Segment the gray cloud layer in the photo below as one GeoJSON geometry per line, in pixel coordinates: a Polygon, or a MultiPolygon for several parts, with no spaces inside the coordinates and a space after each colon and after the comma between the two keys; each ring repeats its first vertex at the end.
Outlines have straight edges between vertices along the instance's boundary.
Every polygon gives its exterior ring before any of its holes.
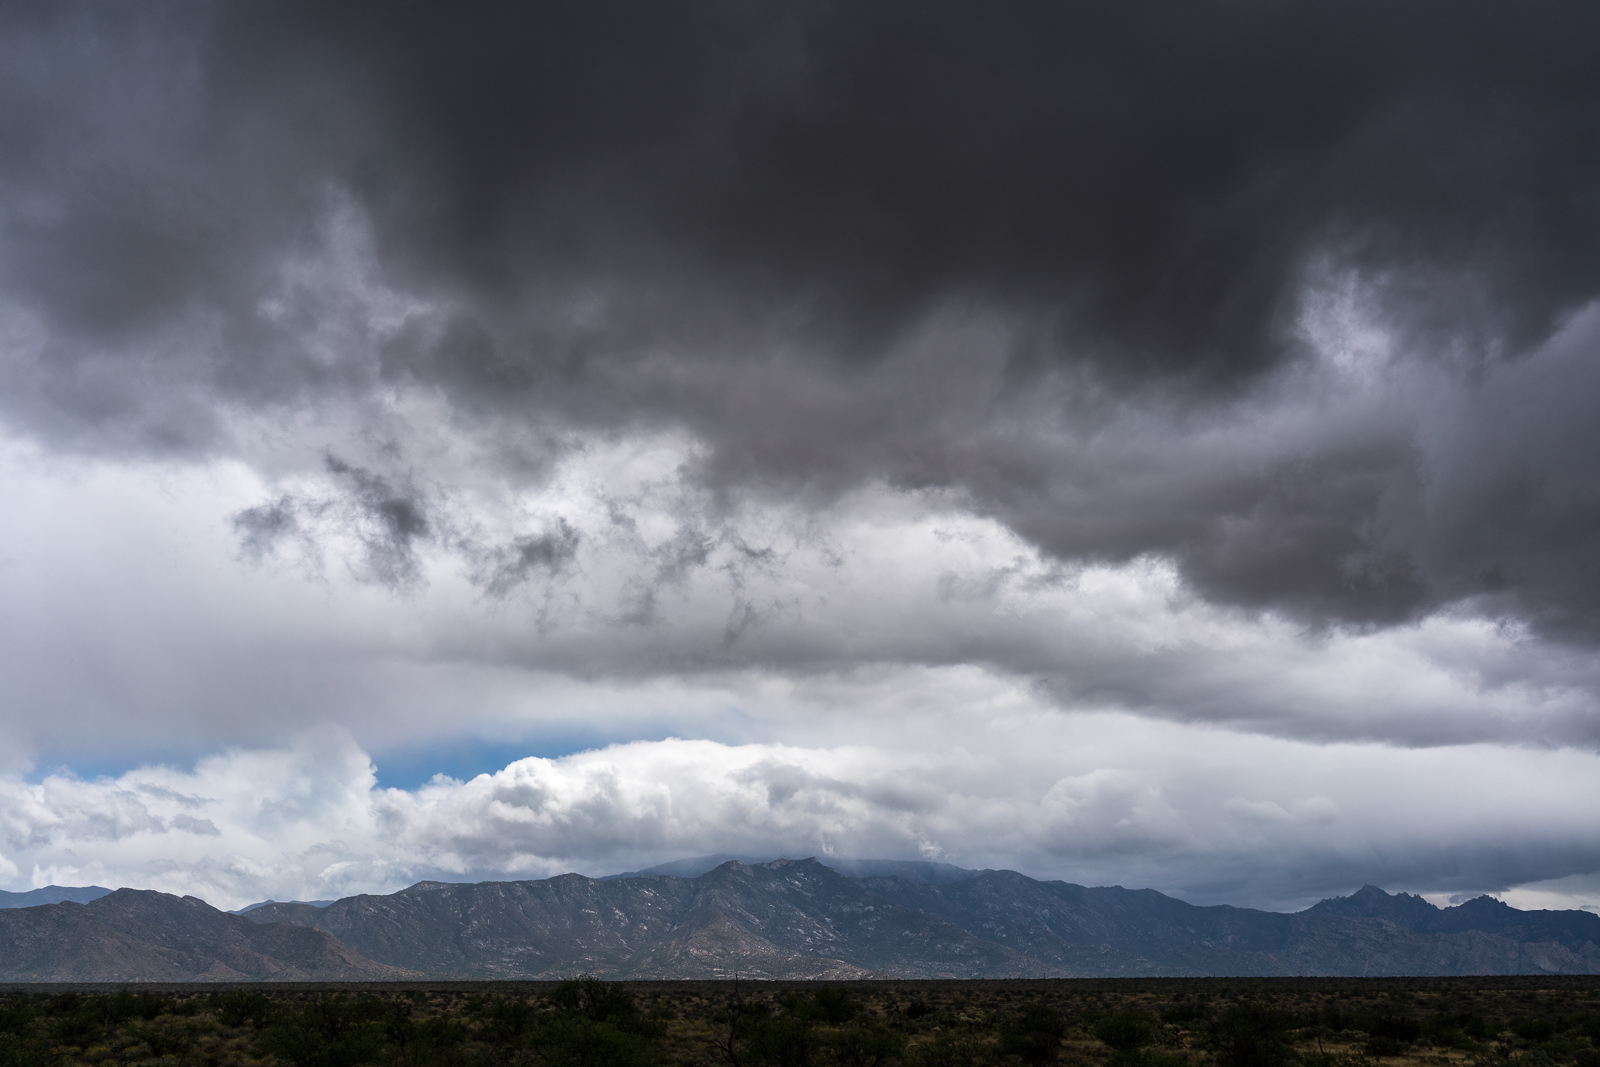
{"type": "Polygon", "coordinates": [[[389,887],[407,878],[630,867],[688,852],[843,851],[930,855],[1285,904],[1379,879],[1442,894],[1550,882],[1549,900],[1593,900],[1600,596],[1600,141],[1594,5],[1490,2],[653,3],[426,5],[197,2],[0,6],[0,499],[0,878],[122,878],[243,899],[389,887]],[[410,791],[377,789],[369,763],[466,739],[564,757],[410,791]],[[53,759],[115,772],[94,782],[50,772],[53,759]]]}
{"type": "MultiPolygon", "coordinates": [[[[684,429],[705,445],[691,475],[721,493],[776,492],[823,500],[864,482],[949,489],[1063,559],[1171,555],[1207,597],[1329,621],[1394,623],[1463,597],[1485,596],[1556,634],[1595,636],[1594,483],[1577,458],[1592,451],[1593,336],[1552,337],[1600,291],[1600,157],[1591,127],[1600,81],[1588,51],[1600,14],[1580,4],[1234,3],[1057,5],[591,4],[578,11],[493,3],[472,9],[315,4],[13,5],[5,11],[0,235],[9,354],[1,371],[6,419],[62,447],[189,454],[239,451],[230,410],[282,417],[399,388],[438,394],[465,432],[496,443],[506,478],[537,478],[568,433],[684,429]],[[1192,453],[1193,427],[1286,401],[1262,391],[1308,358],[1307,308],[1347,289],[1402,363],[1458,383],[1470,414],[1427,439],[1428,404],[1417,396],[1311,441],[1264,421],[1250,452],[1192,453]],[[306,271],[341,210],[364,226],[373,278],[399,301],[390,330],[306,271]],[[1133,413],[1148,433],[1103,461],[1095,432],[1133,413]],[[1553,344],[1564,366],[1542,375],[1525,364],[1553,344]]],[[[348,458],[349,513],[364,525],[371,575],[403,585],[415,577],[409,547],[439,532],[415,503],[348,458]]],[[[544,535],[480,559],[485,583],[501,591],[569,551],[544,535]]],[[[248,552],[288,529],[289,513],[265,505],[239,518],[248,552]]]]}

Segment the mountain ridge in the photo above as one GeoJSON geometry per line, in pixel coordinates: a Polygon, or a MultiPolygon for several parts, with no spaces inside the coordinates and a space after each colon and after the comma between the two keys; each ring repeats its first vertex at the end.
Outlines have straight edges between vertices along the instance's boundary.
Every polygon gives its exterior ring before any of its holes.
{"type": "MultiPolygon", "coordinates": [[[[967,871],[914,881],[907,873],[848,876],[812,858],[751,865],[732,859],[692,879],[646,871],[594,880],[571,874],[526,882],[421,883],[385,897],[347,898],[323,909],[258,908],[251,917],[312,924],[374,959],[466,976],[552,975],[583,970],[614,977],[698,977],[719,969],[770,977],[888,973],[906,977],[1148,976],[1357,974],[1600,973],[1600,917],[1583,912],[1522,912],[1497,902],[1442,909],[1409,894],[1389,895],[1373,887],[1291,914],[1223,905],[1195,906],[1157,892],[1036,880],[1014,871],[967,871]],[[475,930],[473,946],[439,947],[437,957],[407,957],[379,932],[406,928],[415,944],[427,939],[432,928],[475,930]],[[546,926],[523,934],[496,927],[497,898],[509,894],[536,910],[546,926]],[[573,939],[564,957],[545,931],[568,929],[573,939]],[[604,912],[617,917],[614,929],[597,919],[604,912]]],[[[852,861],[889,870],[899,861],[852,861]]]]}
{"type": "MultiPolygon", "coordinates": [[[[754,863],[730,859],[689,878],[649,870],[601,879],[570,873],[544,879],[466,883],[422,881],[390,894],[363,894],[322,902],[263,902],[237,915],[218,911],[197,898],[123,889],[84,904],[57,903],[0,911],[0,980],[188,980],[551,979],[587,972],[604,978],[667,979],[742,977],[770,979],[1139,977],[1346,975],[1600,974],[1600,917],[1586,912],[1521,911],[1487,896],[1442,909],[1416,896],[1367,887],[1290,914],[1185,902],[1159,892],[1036,880],[1011,870],[973,870],[919,861],[831,861],[854,875],[811,858],[754,863]]],[[[689,871],[717,856],[662,866],[689,871]]]]}
{"type": "Polygon", "coordinates": [[[114,891],[101,886],[69,887],[51,885],[21,892],[0,891],[0,909],[24,908],[47,904],[69,902],[83,904],[109,894],[114,891]]]}
{"type": "Polygon", "coordinates": [[[297,924],[257,923],[219,911],[200,899],[144,890],[120,889],[83,904],[62,902],[0,911],[0,981],[105,981],[374,980],[419,977],[414,971],[373,963],[324,933],[297,924]]]}

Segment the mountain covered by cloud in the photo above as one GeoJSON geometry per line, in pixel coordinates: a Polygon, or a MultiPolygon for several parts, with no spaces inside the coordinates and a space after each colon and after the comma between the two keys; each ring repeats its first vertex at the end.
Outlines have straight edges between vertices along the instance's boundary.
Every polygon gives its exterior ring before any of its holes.
{"type": "Polygon", "coordinates": [[[1571,3],[1077,4],[592,3],[570,11],[488,2],[469,9],[180,0],[117,8],[89,3],[11,4],[0,14],[0,666],[0,880],[19,889],[69,875],[249,899],[395,887],[416,876],[633,868],[693,851],[932,857],[1295,906],[1372,881],[1445,897],[1511,890],[1570,905],[1600,902],[1600,831],[1590,813],[1600,724],[1595,401],[1600,398],[1600,158],[1591,129],[1600,80],[1588,51],[1600,13],[1571,3]]]}

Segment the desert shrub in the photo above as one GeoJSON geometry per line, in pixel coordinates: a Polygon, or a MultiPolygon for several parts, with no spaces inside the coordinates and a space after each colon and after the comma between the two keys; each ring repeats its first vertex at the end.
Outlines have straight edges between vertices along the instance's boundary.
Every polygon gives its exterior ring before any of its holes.
{"type": "Polygon", "coordinates": [[[1547,1042],[1555,1036],[1555,1025],[1548,1019],[1526,1018],[1513,1021],[1510,1026],[1511,1031],[1518,1037],[1526,1041],[1537,1043],[1547,1042]]]}
{"type": "Polygon", "coordinates": [[[1461,1029],[1466,1017],[1453,1015],[1433,1015],[1421,1021],[1421,1039],[1437,1048],[1463,1048],[1469,1046],[1471,1042],[1461,1029]]]}
{"type": "Polygon", "coordinates": [[[1393,1038],[1374,1035],[1369,1035],[1363,1045],[1363,1049],[1367,1055],[1379,1058],[1401,1056],[1406,1052],[1407,1047],[1405,1043],[1393,1038]]]}
{"type": "Polygon", "coordinates": [[[191,1017],[203,1010],[204,1005],[200,997],[191,996],[180,999],[176,999],[169,1003],[167,1010],[169,1014],[184,1017],[191,1017]]]}
{"type": "Polygon", "coordinates": [[[57,1014],[52,1020],[52,1031],[57,1040],[66,1046],[84,1046],[91,1043],[103,1034],[104,1028],[97,1013],[80,1002],[74,1010],[57,1014]]]}
{"type": "Polygon", "coordinates": [[[381,1053],[384,1035],[381,1028],[371,1023],[387,1009],[381,1000],[370,998],[352,1001],[330,998],[306,1003],[300,1011],[279,1015],[262,1031],[260,1049],[298,1067],[351,1067],[376,1060],[381,1053]]]}
{"type": "Polygon", "coordinates": [[[585,975],[561,982],[548,998],[549,1004],[559,1012],[570,1015],[580,1015],[595,1022],[635,1017],[640,1014],[634,995],[618,984],[605,982],[590,975],[585,975]]]}
{"type": "Polygon", "coordinates": [[[1180,1004],[1170,1006],[1163,1010],[1160,1017],[1162,1022],[1181,1027],[1185,1027],[1204,1018],[1204,1012],[1200,1006],[1193,1004],[1180,1004]]]}
{"type": "Polygon", "coordinates": [[[555,1067],[646,1067],[655,1061],[649,1043],[641,1036],[627,1032],[612,1022],[594,1020],[582,1014],[557,1012],[543,1015],[528,1041],[542,1063],[555,1067]]]}
{"type": "Polygon", "coordinates": [[[970,1036],[953,1034],[947,1031],[934,1034],[930,1039],[912,1048],[905,1057],[911,1067],[974,1067],[983,1060],[984,1046],[970,1036]]]}
{"type": "Polygon", "coordinates": [[[1371,1019],[1361,1028],[1373,1036],[1392,1040],[1408,1045],[1422,1036],[1422,1025],[1418,1020],[1408,1017],[1380,1016],[1371,1019]]]}
{"type": "Polygon", "coordinates": [[[1115,1052],[1129,1053],[1152,1044],[1157,1040],[1157,1028],[1154,1021],[1147,1013],[1140,1011],[1129,1011],[1114,1014],[1099,1021],[1092,1026],[1093,1035],[1115,1052]]]}
{"type": "Polygon", "coordinates": [[[764,1067],[803,1067],[812,1062],[816,1048],[816,1039],[806,1018],[788,1013],[753,1018],[747,1027],[743,1045],[746,1063],[764,1067]]]}
{"type": "Polygon", "coordinates": [[[182,1025],[163,1027],[151,1025],[130,1027],[130,1036],[146,1045],[153,1056],[160,1057],[183,1054],[195,1045],[197,1036],[192,1027],[182,1025]]]}
{"type": "Polygon", "coordinates": [[[211,995],[209,1005],[221,1024],[228,1027],[239,1027],[248,1023],[259,1027],[270,1019],[272,1012],[272,1003],[267,997],[259,993],[232,991],[211,995]]]}
{"type": "Polygon", "coordinates": [[[476,1014],[484,1022],[486,1031],[491,1038],[502,1041],[519,1039],[531,1030],[538,1013],[534,1006],[525,999],[512,997],[494,999],[481,1006],[476,1014]]]}
{"type": "Polygon", "coordinates": [[[907,1044],[904,1036],[875,1021],[860,1020],[825,1035],[821,1040],[839,1067],[877,1067],[886,1060],[899,1057],[907,1044]]]}
{"type": "Polygon", "coordinates": [[[412,1030],[411,1042],[415,1047],[431,1050],[440,1050],[452,1048],[461,1044],[466,1040],[467,1030],[461,1022],[444,1016],[435,1016],[415,1025],[412,1030]]]}
{"type": "Polygon", "coordinates": [[[69,991],[50,997],[44,1005],[44,1011],[50,1016],[60,1016],[73,1013],[80,1007],[84,999],[80,993],[69,991]]]}
{"type": "Polygon", "coordinates": [[[48,1067],[56,1058],[47,1051],[11,1033],[0,1033],[0,1067],[48,1067]]]}
{"type": "Polygon", "coordinates": [[[999,1024],[1000,1048],[1003,1053],[1017,1055],[1027,1064],[1046,1064],[1054,1062],[1059,1054],[1060,1044],[1066,1030],[1066,1022],[1059,1012],[1045,1004],[1035,1002],[1025,1006],[1021,1012],[1002,1017],[999,1024]]]}
{"type": "Polygon", "coordinates": [[[1295,1021],[1285,1013],[1251,1003],[1240,1003],[1232,1006],[1219,1013],[1206,1028],[1202,1045],[1214,1053],[1220,1067],[1280,1067],[1293,1057],[1287,1037],[1295,1021]]]}
{"type": "Polygon", "coordinates": [[[12,998],[0,1003],[0,1035],[9,1035],[22,1036],[32,1031],[36,1013],[31,1001],[21,998],[12,998]]]}
{"type": "MultiPolygon", "coordinates": [[[[645,1016],[640,1010],[635,997],[623,987],[587,975],[563,982],[547,998],[553,1010],[525,1020],[529,1044],[542,1061],[554,1067],[634,1067],[654,1062],[650,1041],[660,1035],[665,1024],[645,1016]]],[[[516,1012],[504,1009],[508,1019],[516,1012]]]]}
{"type": "Polygon", "coordinates": [[[1358,1052],[1331,1052],[1318,1050],[1302,1053],[1299,1058],[1302,1067],[1371,1067],[1371,1062],[1358,1052]]]}
{"type": "Polygon", "coordinates": [[[845,989],[835,987],[827,987],[814,991],[811,998],[812,1006],[811,1018],[837,1027],[850,1021],[862,1012],[862,1005],[850,997],[845,989]]]}

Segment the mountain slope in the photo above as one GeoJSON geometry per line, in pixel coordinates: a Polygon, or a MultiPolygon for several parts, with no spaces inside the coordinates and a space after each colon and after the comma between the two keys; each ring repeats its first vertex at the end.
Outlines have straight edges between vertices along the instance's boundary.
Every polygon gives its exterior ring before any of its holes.
{"type": "Polygon", "coordinates": [[[198,899],[123,888],[85,904],[61,903],[0,911],[0,981],[101,981],[372,980],[415,976],[413,972],[373,963],[320,931],[282,923],[259,924],[218,911],[198,899]]]}
{"type": "Polygon", "coordinates": [[[755,865],[732,860],[695,879],[655,876],[601,880],[565,875],[545,880],[457,885],[424,882],[392,895],[350,897],[315,912],[269,905],[246,914],[245,919],[296,921],[331,934],[372,959],[442,975],[470,977],[555,977],[583,971],[614,977],[708,977],[737,971],[755,977],[847,977],[886,972],[934,977],[1039,976],[1051,969],[1012,950],[980,940],[955,925],[875,897],[860,884],[811,859],[755,865]]]}
{"type": "Polygon", "coordinates": [[[98,886],[80,887],[65,887],[52,885],[24,892],[0,891],[0,909],[22,908],[66,902],[86,903],[111,893],[110,889],[98,886]]]}
{"type": "MultiPolygon", "coordinates": [[[[455,885],[427,881],[390,896],[351,897],[322,909],[272,904],[249,913],[250,918],[301,923],[326,931],[375,960],[437,974],[467,977],[549,977],[586,971],[608,976],[683,978],[737,972],[755,977],[839,977],[874,973],[918,977],[1600,973],[1600,918],[1582,913],[1518,912],[1488,898],[1441,911],[1420,898],[1368,889],[1292,915],[1225,906],[1198,907],[1153,891],[1038,881],[1012,871],[968,871],[942,864],[856,862],[850,877],[812,860],[751,864],[730,860],[697,877],[645,875],[597,880],[571,875],[536,881],[455,885]]],[[[664,869],[696,869],[707,860],[696,860],[664,869]]]]}
{"type": "Polygon", "coordinates": [[[950,921],[980,936],[1073,974],[1136,976],[1215,974],[1253,975],[1283,972],[1262,955],[1279,946],[1288,916],[1222,906],[1201,909],[1150,890],[1131,891],[1117,887],[1088,888],[1061,882],[1040,882],[1012,871],[984,871],[970,878],[938,885],[911,882],[897,877],[863,878],[863,885],[878,896],[950,921]]]}
{"type": "Polygon", "coordinates": [[[1387,918],[1406,929],[1425,934],[1447,934],[1478,932],[1501,936],[1517,942],[1552,942],[1581,953],[1585,945],[1600,945],[1600,915],[1582,911],[1521,911],[1489,896],[1481,896],[1450,908],[1440,909],[1421,898],[1404,893],[1391,895],[1369,884],[1351,896],[1323,900],[1302,915],[1387,918]]]}
{"type": "Polygon", "coordinates": [[[1443,910],[1420,898],[1369,887],[1291,915],[1225,906],[1198,907],[1156,892],[1035,880],[1013,871],[968,871],[940,864],[859,861],[841,872],[810,859],[756,864],[728,861],[693,878],[658,875],[594,879],[572,874],[541,880],[464,884],[421,882],[395,894],[348,897],[329,904],[267,903],[234,916],[194,899],[122,889],[91,901],[0,910],[0,980],[357,980],[407,977],[552,978],[587,972],[614,978],[846,978],[876,976],[973,978],[1066,976],[1600,974],[1600,917],[1581,912],[1522,912],[1486,896],[1443,910]]]}
{"type": "Polygon", "coordinates": [[[1425,975],[1545,973],[1600,973],[1600,935],[1600,917],[1581,912],[1522,912],[1487,897],[1443,911],[1416,896],[1390,895],[1370,886],[1350,898],[1335,898],[1293,915],[1224,906],[1197,907],[1153,891],[1040,882],[1010,871],[985,871],[972,878],[935,886],[893,878],[866,878],[862,884],[879,896],[948,920],[978,935],[1074,973],[1110,975],[1425,975]]]}

